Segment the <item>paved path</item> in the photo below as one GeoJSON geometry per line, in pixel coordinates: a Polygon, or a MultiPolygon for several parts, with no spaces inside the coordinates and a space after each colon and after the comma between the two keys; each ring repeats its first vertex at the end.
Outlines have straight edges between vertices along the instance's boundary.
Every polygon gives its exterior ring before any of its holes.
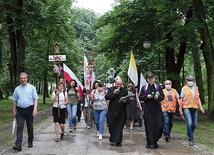
{"type": "Polygon", "coordinates": [[[108,140],[109,138],[108,129],[106,126],[102,141],[96,137],[96,131],[94,126],[90,129],[85,128],[85,123],[81,121],[78,125],[78,129],[74,132],[70,133],[66,131],[64,139],[57,143],[55,142],[55,138],[54,125],[51,117],[36,127],[35,131],[34,148],[27,148],[26,138],[26,134],[21,153],[12,149],[13,144],[4,147],[0,149],[0,154],[4,155],[9,155],[13,154],[20,155],[188,155],[203,155],[214,154],[214,153],[207,151],[203,145],[197,144],[191,147],[188,144],[185,137],[172,133],[172,138],[170,143],[166,143],[162,137],[159,142],[160,148],[158,149],[146,149],[145,146],[146,145],[145,132],[143,127],[134,127],[134,132],[132,133],[127,132],[124,128],[123,146],[119,147],[111,146],[108,140]]]}

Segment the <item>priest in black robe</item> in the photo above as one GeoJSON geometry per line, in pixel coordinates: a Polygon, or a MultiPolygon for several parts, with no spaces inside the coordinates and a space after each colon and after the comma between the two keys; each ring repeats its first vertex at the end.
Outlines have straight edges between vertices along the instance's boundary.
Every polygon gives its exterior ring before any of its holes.
{"type": "Polygon", "coordinates": [[[111,145],[120,146],[122,146],[123,129],[126,121],[126,106],[129,102],[128,91],[123,87],[122,86],[122,80],[121,78],[117,78],[115,81],[115,86],[109,88],[107,93],[105,97],[106,100],[109,100],[109,105],[107,115],[107,122],[109,129],[110,136],[109,140],[111,143],[111,145]],[[123,99],[120,98],[124,97],[123,98],[123,99]]]}
{"type": "Polygon", "coordinates": [[[162,111],[160,102],[164,99],[164,95],[162,90],[160,86],[158,84],[154,83],[155,81],[154,73],[150,72],[147,74],[147,78],[148,84],[144,85],[141,90],[139,98],[142,101],[144,101],[143,112],[144,123],[145,127],[147,142],[146,148],[149,149],[159,148],[158,141],[161,137],[163,132],[163,128],[164,124],[162,111]]]}

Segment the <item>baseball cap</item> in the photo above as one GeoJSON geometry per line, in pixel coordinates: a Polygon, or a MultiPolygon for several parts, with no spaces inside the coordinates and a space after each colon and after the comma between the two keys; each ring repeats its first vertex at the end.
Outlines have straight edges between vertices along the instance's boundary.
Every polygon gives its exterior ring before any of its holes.
{"type": "Polygon", "coordinates": [[[148,72],[147,74],[147,78],[150,77],[154,77],[154,74],[152,72],[148,72]]]}

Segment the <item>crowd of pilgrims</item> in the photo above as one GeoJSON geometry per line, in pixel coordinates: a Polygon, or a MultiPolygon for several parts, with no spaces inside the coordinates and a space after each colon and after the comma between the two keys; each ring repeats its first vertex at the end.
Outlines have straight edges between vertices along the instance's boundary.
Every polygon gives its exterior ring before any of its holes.
{"type": "MultiPolygon", "coordinates": [[[[96,128],[97,133],[96,135],[100,141],[103,139],[104,128],[107,127],[110,135],[109,139],[110,145],[119,147],[122,146],[123,130],[125,126],[127,132],[134,133],[133,126],[137,122],[140,128],[144,122],[147,143],[145,148],[150,149],[159,148],[158,141],[163,134],[166,142],[170,142],[170,135],[173,124],[176,108],[179,107],[179,112],[186,117],[188,116],[187,112],[185,113],[182,108],[192,109],[197,111],[197,107],[182,107],[180,96],[176,90],[172,88],[172,83],[169,79],[164,82],[164,88],[160,85],[155,83],[155,77],[151,72],[146,76],[148,84],[144,85],[139,93],[135,88],[134,84],[129,82],[126,89],[121,78],[117,77],[111,87],[107,88],[103,82],[98,80],[93,83],[93,89],[83,89],[83,96],[78,89],[77,82],[73,80],[66,84],[66,83],[62,77],[57,85],[57,89],[52,93],[53,111],[53,121],[55,124],[55,130],[56,138],[55,142],[60,142],[60,140],[64,138],[64,134],[68,127],[68,132],[74,132],[77,128],[78,121],[80,123],[81,114],[83,114],[85,123],[87,129],[96,128]],[[65,128],[66,121],[67,117],[67,124],[65,128]]],[[[190,132],[188,121],[187,123],[187,131],[189,143],[190,146],[194,145],[194,139],[193,135],[196,124],[194,122],[190,132]]],[[[189,93],[186,87],[183,91],[183,97],[189,93]]],[[[197,103],[203,113],[204,112],[201,103],[197,103]]],[[[186,78],[186,82],[194,80],[186,78]]]]}

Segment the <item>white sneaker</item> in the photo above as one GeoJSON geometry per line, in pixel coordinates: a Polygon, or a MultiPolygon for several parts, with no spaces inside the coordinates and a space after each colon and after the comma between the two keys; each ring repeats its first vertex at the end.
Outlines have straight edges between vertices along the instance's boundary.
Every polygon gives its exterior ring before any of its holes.
{"type": "Polygon", "coordinates": [[[99,137],[99,131],[97,131],[97,137],[99,137]]]}
{"type": "Polygon", "coordinates": [[[87,129],[90,129],[90,126],[87,126],[87,129]]]}
{"type": "Polygon", "coordinates": [[[99,137],[100,141],[102,139],[102,135],[100,133],[99,137]]]}

